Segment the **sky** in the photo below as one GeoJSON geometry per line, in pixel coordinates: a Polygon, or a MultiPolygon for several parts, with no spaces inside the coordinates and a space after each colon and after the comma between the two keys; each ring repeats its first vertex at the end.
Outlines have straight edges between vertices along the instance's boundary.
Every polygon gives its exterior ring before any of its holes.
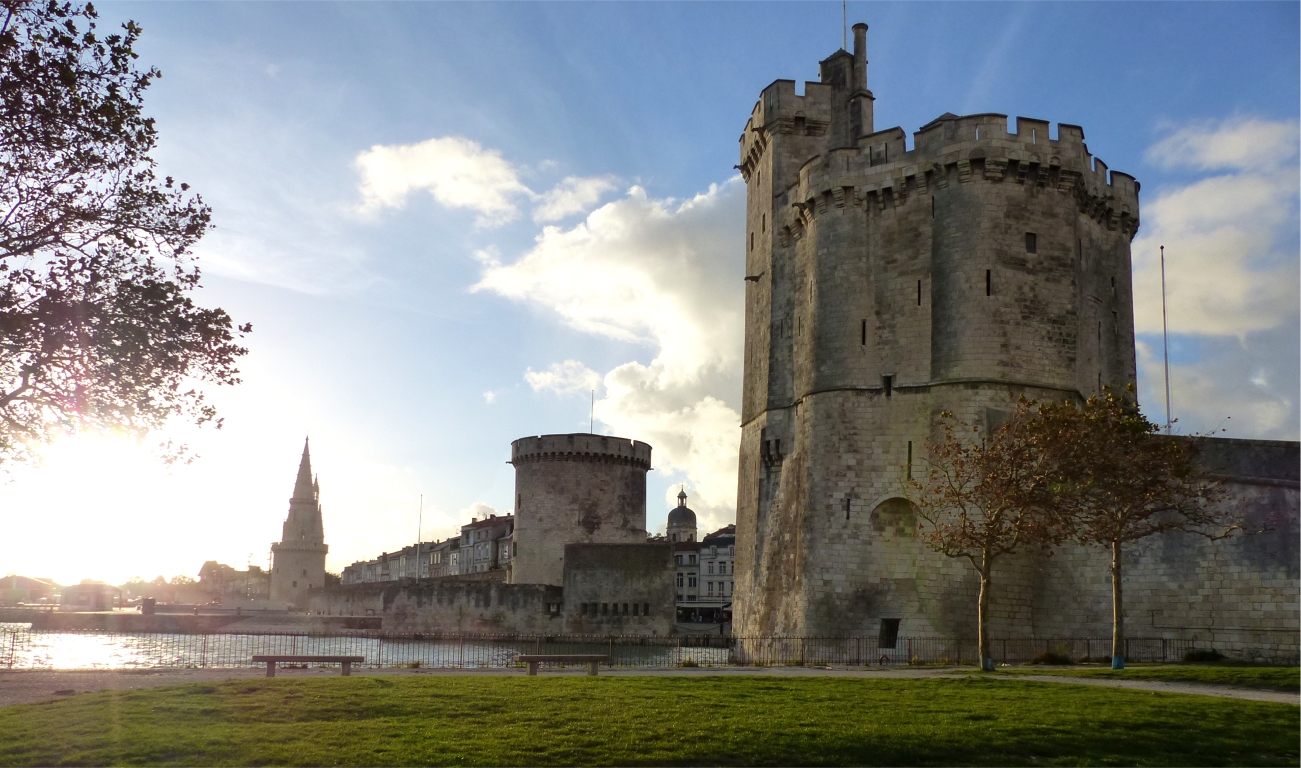
{"type": "MultiPolygon", "coordinates": [[[[38,464],[8,467],[0,483],[0,571],[75,581],[196,574],[204,560],[264,566],[280,533],[305,436],[319,475],[330,570],[412,543],[451,535],[473,516],[512,511],[511,441],[524,436],[589,430],[651,443],[647,528],[660,532],[680,486],[708,530],[734,522],[742,337],[744,190],[736,174],[739,135],[761,90],[775,79],[817,80],[817,62],[842,46],[841,3],[204,3],[97,2],[103,28],[132,18],[144,28],[139,61],[164,72],[144,101],[160,128],[159,169],[195,187],[213,208],[216,228],[195,250],[205,280],[198,299],[253,324],[240,385],[208,392],[225,421],[221,430],[176,425],[143,441],[88,433],[50,445],[38,464]],[[167,438],[190,446],[192,462],[166,467],[152,446],[167,438]]],[[[1151,419],[1165,420],[1158,247],[1165,244],[1172,395],[1177,431],[1297,441],[1299,373],[1298,119],[1301,113],[1297,3],[849,3],[848,22],[866,21],[877,129],[901,126],[910,134],[942,113],[1003,113],[1082,125],[1090,152],[1141,181],[1141,227],[1133,245],[1140,402],[1151,419]]]]}

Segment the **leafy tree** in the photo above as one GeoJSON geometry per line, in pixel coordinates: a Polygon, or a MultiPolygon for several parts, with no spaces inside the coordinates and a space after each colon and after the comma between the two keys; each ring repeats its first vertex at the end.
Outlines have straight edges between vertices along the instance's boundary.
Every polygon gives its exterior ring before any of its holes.
{"type": "Polygon", "coordinates": [[[1059,442],[1054,451],[1059,458],[1055,488],[1056,503],[1075,539],[1084,544],[1109,547],[1111,557],[1110,572],[1113,598],[1112,667],[1124,668],[1124,624],[1122,554],[1125,544],[1156,534],[1176,531],[1197,534],[1213,539],[1226,537],[1241,527],[1232,509],[1218,503],[1222,497],[1221,487],[1198,473],[1187,441],[1165,435],[1137,409],[1132,386],[1121,396],[1106,390],[1089,398],[1082,406],[1072,402],[1042,403],[1036,422],[1044,434],[1059,442]]]}
{"type": "Polygon", "coordinates": [[[1021,397],[1009,419],[987,431],[979,424],[963,424],[947,411],[940,416],[941,439],[927,445],[926,465],[925,478],[911,481],[912,499],[918,517],[924,522],[918,528],[918,535],[929,548],[951,558],[967,559],[980,578],[977,617],[981,669],[993,669],[990,646],[988,609],[993,584],[992,573],[997,560],[1026,546],[1060,541],[1064,535],[1060,520],[1051,512],[1051,487],[1055,460],[1047,449],[1056,443],[1045,439],[1043,430],[1032,426],[1035,402],[1021,397]]]}
{"type": "Polygon", "coordinates": [[[210,209],[185,185],[157,175],[150,153],[158,141],[154,121],[142,113],[142,95],[160,71],[137,68],[134,47],[142,30],[131,21],[110,35],[98,32],[95,8],[54,0],[0,0],[0,461],[27,456],[36,444],[83,427],[142,434],[181,414],[203,424],[216,418],[196,383],[237,384],[236,359],[247,352],[237,341],[251,326],[235,327],[225,311],[198,307],[191,298],[200,278],[190,250],[210,227],[210,209]]]}
{"type": "Polygon", "coordinates": [[[177,575],[172,577],[169,583],[172,586],[185,586],[192,585],[197,583],[197,580],[187,575],[177,575]]]}

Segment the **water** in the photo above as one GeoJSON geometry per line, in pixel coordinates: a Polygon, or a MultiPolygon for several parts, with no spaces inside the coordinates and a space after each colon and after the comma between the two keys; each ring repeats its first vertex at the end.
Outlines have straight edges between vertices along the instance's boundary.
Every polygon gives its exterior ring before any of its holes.
{"type": "Polygon", "coordinates": [[[42,631],[29,629],[26,625],[0,625],[0,669],[109,669],[251,667],[253,654],[356,655],[365,657],[364,667],[497,668],[512,666],[514,655],[521,653],[575,654],[611,654],[614,666],[675,667],[688,660],[703,667],[728,664],[729,651],[725,648],[680,648],[667,638],[611,641],[586,638],[385,638],[370,636],[321,636],[278,634],[180,634],[42,631]]]}

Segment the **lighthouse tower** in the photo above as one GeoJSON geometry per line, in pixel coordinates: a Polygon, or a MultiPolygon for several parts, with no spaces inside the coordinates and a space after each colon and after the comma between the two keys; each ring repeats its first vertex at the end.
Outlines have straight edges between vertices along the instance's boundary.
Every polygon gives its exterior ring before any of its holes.
{"type": "Polygon", "coordinates": [[[308,589],[323,587],[325,576],[325,558],[329,548],[324,541],[318,482],[313,478],[310,461],[309,445],[305,442],[293,494],[289,502],[289,511],[282,530],[282,541],[272,544],[273,560],[271,579],[271,600],[284,601],[299,607],[305,606],[308,589]]]}

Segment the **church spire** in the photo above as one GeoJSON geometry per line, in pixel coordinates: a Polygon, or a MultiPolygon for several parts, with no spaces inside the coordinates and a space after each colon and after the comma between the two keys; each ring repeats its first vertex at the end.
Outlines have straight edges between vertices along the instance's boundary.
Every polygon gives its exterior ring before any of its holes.
{"type": "Polygon", "coordinates": [[[292,498],[293,500],[315,501],[316,497],[311,469],[309,449],[309,443],[306,438],[292,498]]]}

